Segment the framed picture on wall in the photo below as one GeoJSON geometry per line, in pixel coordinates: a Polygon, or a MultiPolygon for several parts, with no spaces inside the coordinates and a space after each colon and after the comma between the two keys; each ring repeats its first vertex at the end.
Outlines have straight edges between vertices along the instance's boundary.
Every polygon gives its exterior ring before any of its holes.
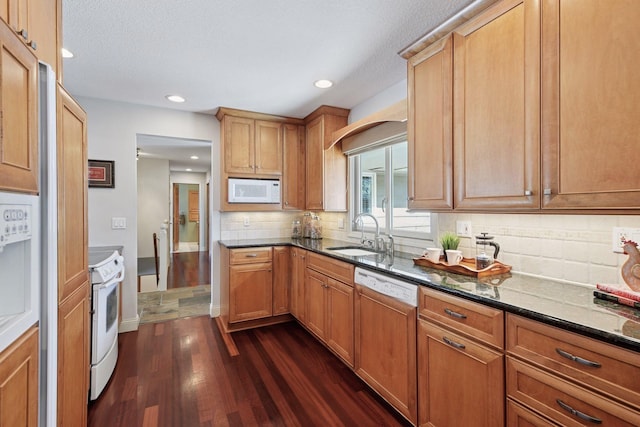
{"type": "Polygon", "coordinates": [[[115,188],[114,177],[114,161],[100,160],[88,160],[88,183],[89,187],[106,188],[115,188]]]}

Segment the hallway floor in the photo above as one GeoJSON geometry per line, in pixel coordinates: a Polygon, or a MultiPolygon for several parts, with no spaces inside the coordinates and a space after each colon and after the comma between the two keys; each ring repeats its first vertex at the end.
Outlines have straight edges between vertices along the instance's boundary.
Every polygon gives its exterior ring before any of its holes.
{"type": "Polygon", "coordinates": [[[210,310],[211,294],[211,285],[199,285],[192,287],[169,289],[163,292],[146,292],[138,294],[138,314],[140,318],[140,324],[165,321],[185,317],[205,315],[209,315],[210,310]]]}

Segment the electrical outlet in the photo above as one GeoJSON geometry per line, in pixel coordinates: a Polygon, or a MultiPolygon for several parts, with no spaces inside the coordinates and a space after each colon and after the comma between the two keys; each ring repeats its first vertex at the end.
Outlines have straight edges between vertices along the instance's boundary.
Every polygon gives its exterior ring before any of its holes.
{"type": "Polygon", "coordinates": [[[250,225],[250,220],[248,216],[244,216],[246,217],[243,217],[243,223],[244,227],[249,227],[250,225]]]}
{"type": "Polygon", "coordinates": [[[338,218],[338,229],[344,229],[345,225],[344,220],[344,218],[338,218]]]}
{"type": "Polygon", "coordinates": [[[612,233],[612,251],[616,253],[624,253],[623,246],[625,241],[630,240],[637,242],[640,242],[640,229],[636,228],[620,227],[614,227],[612,233]]]}
{"type": "Polygon", "coordinates": [[[460,237],[472,237],[472,231],[471,222],[469,221],[456,221],[456,234],[460,237]]]}

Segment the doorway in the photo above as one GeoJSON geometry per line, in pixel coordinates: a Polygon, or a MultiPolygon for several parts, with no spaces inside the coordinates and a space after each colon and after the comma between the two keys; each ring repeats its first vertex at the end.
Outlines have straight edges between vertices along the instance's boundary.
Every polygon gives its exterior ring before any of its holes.
{"type": "Polygon", "coordinates": [[[200,189],[198,184],[173,183],[173,187],[172,191],[173,197],[173,208],[172,217],[173,231],[172,252],[200,252],[200,189]]]}

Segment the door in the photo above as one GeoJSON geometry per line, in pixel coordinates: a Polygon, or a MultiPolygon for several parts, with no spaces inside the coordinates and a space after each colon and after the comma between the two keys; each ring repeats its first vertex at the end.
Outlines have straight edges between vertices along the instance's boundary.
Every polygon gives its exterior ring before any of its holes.
{"type": "Polygon", "coordinates": [[[180,232],[179,203],[179,184],[173,183],[173,200],[172,225],[173,237],[172,246],[174,251],[178,250],[179,244],[180,232]]]}
{"type": "Polygon", "coordinates": [[[200,237],[199,228],[200,223],[199,206],[199,190],[189,190],[188,195],[188,218],[190,222],[196,222],[196,233],[198,245],[199,246],[200,237]]]}

